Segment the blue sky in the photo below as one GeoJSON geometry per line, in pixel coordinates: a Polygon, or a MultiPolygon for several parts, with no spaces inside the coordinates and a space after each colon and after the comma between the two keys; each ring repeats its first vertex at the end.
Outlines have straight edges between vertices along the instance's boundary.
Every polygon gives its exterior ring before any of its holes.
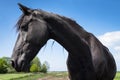
{"type": "MultiPolygon", "coordinates": [[[[17,3],[21,3],[31,8],[43,9],[44,10],[50,12],[56,13],[61,15],[66,16],[73,19],[77,21],[77,23],[81,25],[84,29],[94,34],[100,41],[109,48],[115,58],[117,65],[119,71],[120,69],[120,59],[119,61],[120,53],[120,37],[119,39],[120,31],[120,0],[0,0],[0,43],[0,57],[7,56],[11,57],[12,52],[17,36],[17,35],[16,31],[14,27],[19,17],[22,13],[19,9],[17,3]]],[[[67,55],[67,51],[64,50],[62,46],[61,46],[56,42],[52,48],[51,49],[52,40],[49,40],[47,46],[44,51],[44,48],[39,52],[38,57],[40,58],[41,62],[48,61],[48,62],[50,65],[50,70],[66,70],[66,63],[67,55]]]]}

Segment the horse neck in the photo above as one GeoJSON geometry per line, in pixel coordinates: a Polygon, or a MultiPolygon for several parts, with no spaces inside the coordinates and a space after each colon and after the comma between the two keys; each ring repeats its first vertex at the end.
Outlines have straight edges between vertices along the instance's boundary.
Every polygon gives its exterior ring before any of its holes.
{"type": "Polygon", "coordinates": [[[85,37],[87,33],[84,29],[79,26],[76,22],[64,17],[57,16],[56,18],[56,16],[51,18],[47,20],[46,20],[50,26],[49,27],[51,33],[49,34],[51,34],[51,38],[55,40],[63,46],[68,52],[76,54],[75,53],[81,52],[81,49],[83,53],[85,49],[85,53],[87,49],[88,52],[89,50],[89,48],[86,41],[85,42],[85,37]]]}

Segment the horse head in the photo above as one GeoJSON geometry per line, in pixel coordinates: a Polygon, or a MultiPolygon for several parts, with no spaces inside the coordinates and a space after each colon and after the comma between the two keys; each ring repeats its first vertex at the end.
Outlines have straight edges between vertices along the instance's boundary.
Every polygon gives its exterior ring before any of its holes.
{"type": "Polygon", "coordinates": [[[20,4],[19,4],[21,11],[22,9],[23,14],[20,20],[18,21],[17,26],[18,32],[18,36],[15,46],[13,50],[13,52],[11,60],[12,66],[18,71],[26,71],[30,62],[36,55],[41,47],[46,43],[49,38],[48,34],[48,30],[46,22],[44,20],[36,18],[36,14],[37,15],[35,11],[20,4]]]}

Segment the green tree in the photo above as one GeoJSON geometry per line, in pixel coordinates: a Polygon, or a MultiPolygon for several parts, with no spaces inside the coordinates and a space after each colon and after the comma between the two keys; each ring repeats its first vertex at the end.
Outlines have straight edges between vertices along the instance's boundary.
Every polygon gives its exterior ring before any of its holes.
{"type": "Polygon", "coordinates": [[[40,72],[47,73],[48,69],[49,69],[49,65],[47,61],[45,61],[41,67],[41,68],[40,72]]]}
{"type": "Polygon", "coordinates": [[[11,62],[11,58],[9,57],[4,57],[1,59],[4,59],[7,63],[7,69],[9,73],[16,72],[16,70],[12,67],[11,62]]]}
{"type": "Polygon", "coordinates": [[[33,72],[39,72],[41,68],[41,63],[38,57],[35,57],[31,62],[30,71],[33,72]]]}
{"type": "Polygon", "coordinates": [[[32,66],[30,68],[30,72],[38,72],[39,70],[38,66],[36,64],[32,64],[32,66]]]}
{"type": "Polygon", "coordinates": [[[6,61],[2,58],[0,58],[0,73],[7,73],[8,70],[7,69],[8,66],[6,61]]]}
{"type": "Polygon", "coordinates": [[[38,57],[36,57],[31,61],[30,68],[30,72],[40,72],[47,73],[48,69],[49,69],[49,65],[47,61],[45,61],[42,65],[38,57]]]}

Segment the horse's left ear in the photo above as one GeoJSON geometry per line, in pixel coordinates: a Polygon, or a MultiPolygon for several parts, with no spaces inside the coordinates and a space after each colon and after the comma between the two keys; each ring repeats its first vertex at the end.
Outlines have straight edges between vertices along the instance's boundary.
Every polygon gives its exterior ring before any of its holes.
{"type": "Polygon", "coordinates": [[[23,13],[23,14],[27,15],[31,13],[32,10],[29,8],[19,3],[18,4],[20,8],[23,13]]]}

